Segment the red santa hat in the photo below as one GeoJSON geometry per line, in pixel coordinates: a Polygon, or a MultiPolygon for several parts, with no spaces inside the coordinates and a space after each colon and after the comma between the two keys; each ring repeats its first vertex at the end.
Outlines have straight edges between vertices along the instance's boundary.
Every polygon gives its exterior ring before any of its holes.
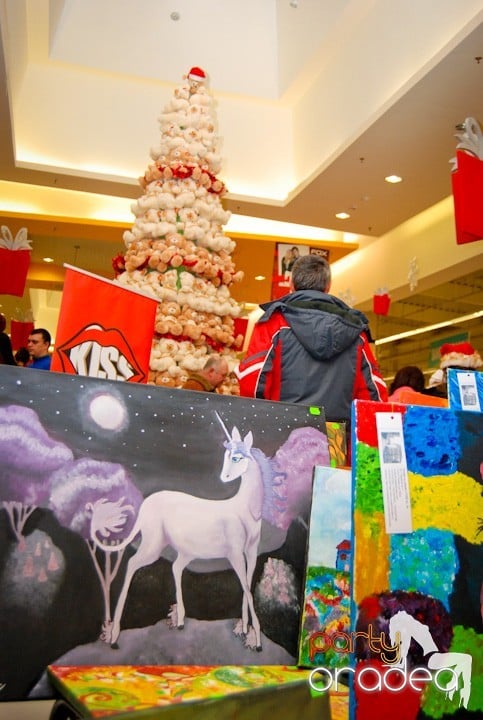
{"type": "Polygon", "coordinates": [[[204,71],[200,68],[198,67],[195,67],[191,68],[188,74],[188,79],[194,81],[201,83],[205,82],[206,80],[206,75],[204,71]]]}
{"type": "Polygon", "coordinates": [[[483,365],[483,361],[478,351],[475,350],[471,344],[467,342],[454,344],[446,343],[440,347],[440,368],[455,367],[473,369],[477,369],[483,365]]]}

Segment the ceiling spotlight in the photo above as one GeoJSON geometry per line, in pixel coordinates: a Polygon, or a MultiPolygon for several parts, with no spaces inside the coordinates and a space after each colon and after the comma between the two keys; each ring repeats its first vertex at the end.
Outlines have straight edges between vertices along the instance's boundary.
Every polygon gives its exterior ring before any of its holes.
{"type": "Polygon", "coordinates": [[[175,22],[179,20],[180,18],[180,13],[176,11],[173,11],[170,15],[171,20],[175,21],[175,22]]]}
{"type": "Polygon", "coordinates": [[[50,257],[45,257],[41,260],[46,263],[53,263],[54,261],[54,259],[50,257]]]}
{"type": "Polygon", "coordinates": [[[257,281],[262,281],[266,279],[265,276],[261,275],[258,275],[253,278],[257,281]]]}
{"type": "Polygon", "coordinates": [[[350,218],[350,214],[345,212],[341,212],[336,214],[336,217],[340,219],[346,219],[350,218]]]}
{"type": "Polygon", "coordinates": [[[402,181],[402,179],[400,176],[396,175],[389,175],[385,177],[385,181],[389,183],[394,184],[398,183],[402,181]]]}
{"type": "Polygon", "coordinates": [[[296,9],[297,7],[298,9],[298,0],[290,0],[289,4],[290,6],[291,7],[296,9]]]}

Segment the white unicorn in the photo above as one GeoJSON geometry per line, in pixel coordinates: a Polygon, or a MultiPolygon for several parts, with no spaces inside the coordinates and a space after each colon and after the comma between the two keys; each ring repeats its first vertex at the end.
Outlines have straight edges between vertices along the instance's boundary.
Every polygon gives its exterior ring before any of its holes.
{"type": "Polygon", "coordinates": [[[234,629],[235,635],[245,635],[245,646],[261,651],[260,623],[255,612],[251,586],[260,540],[264,492],[262,471],[255,457],[262,452],[252,448],[253,438],[251,431],[242,439],[236,426],[230,435],[219,415],[215,413],[226,435],[224,460],[220,478],[224,484],[241,477],[239,490],[232,498],[220,500],[209,500],[178,491],[165,490],[153,493],[142,502],[133,530],[121,543],[111,545],[103,544],[97,535],[109,536],[111,527],[99,527],[93,506],[92,540],[105,552],[117,552],[129,545],[139,533],[141,540],[136,553],[129,559],[124,580],[115,611],[111,627],[106,629],[106,639],[115,648],[120,632],[120,624],[131,581],[137,570],[158,560],[165,548],[169,545],[176,551],[177,555],[172,567],[176,593],[176,605],[170,615],[171,624],[179,629],[184,628],[185,614],[181,581],[184,568],[194,559],[227,558],[237,575],[243,590],[242,615],[234,629]]]}

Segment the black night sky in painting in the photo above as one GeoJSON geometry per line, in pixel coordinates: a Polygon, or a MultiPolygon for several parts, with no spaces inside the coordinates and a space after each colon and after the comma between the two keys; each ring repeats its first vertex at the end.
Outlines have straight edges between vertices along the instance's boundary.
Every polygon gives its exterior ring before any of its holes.
{"type": "Polygon", "coordinates": [[[217,456],[221,467],[225,435],[214,414],[217,410],[229,430],[236,424],[242,435],[252,429],[256,447],[261,447],[266,455],[272,455],[287,438],[294,428],[309,425],[323,429],[323,415],[311,415],[305,407],[287,404],[150,386],[100,380],[56,373],[54,382],[41,371],[26,370],[28,377],[19,368],[0,367],[0,405],[17,404],[34,409],[51,436],[68,446],[76,457],[84,456],[122,464],[147,493],[153,484],[157,489],[162,474],[163,485],[179,488],[179,483],[189,477],[189,485],[199,479],[200,494],[209,493],[211,487],[219,498],[219,481],[213,470],[213,454],[217,456]],[[184,467],[181,474],[179,464],[182,459],[184,467]]]}
{"type": "Polygon", "coordinates": [[[45,666],[60,659],[65,664],[145,664],[146,630],[154,644],[150,664],[289,664],[296,655],[313,466],[330,464],[323,411],[302,406],[118,382],[0,366],[0,634],[2,645],[0,665],[0,700],[50,696],[50,688],[43,683],[45,666]],[[134,556],[142,543],[140,534],[124,552],[105,552],[92,541],[92,528],[96,527],[96,538],[110,544],[128,537],[144,500],[160,490],[174,490],[215,501],[236,497],[243,482],[239,477],[224,483],[220,479],[227,440],[236,426],[242,442],[251,431],[263,484],[263,505],[260,540],[252,586],[255,610],[261,625],[261,653],[244,646],[243,638],[233,633],[234,621],[241,616],[242,591],[237,577],[226,559],[195,560],[183,571],[182,582],[186,619],[183,631],[175,632],[165,622],[175,601],[172,561],[175,555],[169,548],[153,563],[139,568],[132,578],[121,619],[118,650],[110,646],[110,624],[123,583],[127,561],[134,556]]]}

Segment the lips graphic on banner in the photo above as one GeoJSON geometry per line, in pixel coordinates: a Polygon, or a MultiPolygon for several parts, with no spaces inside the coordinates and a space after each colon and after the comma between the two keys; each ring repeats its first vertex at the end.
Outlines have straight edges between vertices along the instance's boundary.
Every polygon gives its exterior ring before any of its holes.
{"type": "Polygon", "coordinates": [[[112,380],[138,382],[143,382],[145,374],[139,366],[133,352],[128,343],[120,331],[116,329],[106,329],[98,325],[90,325],[82,329],[73,337],[61,346],[57,348],[62,365],[63,372],[112,380]]]}
{"type": "Polygon", "coordinates": [[[123,287],[117,283],[65,264],[66,272],[52,361],[50,370],[104,379],[145,384],[148,379],[150,354],[158,300],[139,292],[123,287]]]}

